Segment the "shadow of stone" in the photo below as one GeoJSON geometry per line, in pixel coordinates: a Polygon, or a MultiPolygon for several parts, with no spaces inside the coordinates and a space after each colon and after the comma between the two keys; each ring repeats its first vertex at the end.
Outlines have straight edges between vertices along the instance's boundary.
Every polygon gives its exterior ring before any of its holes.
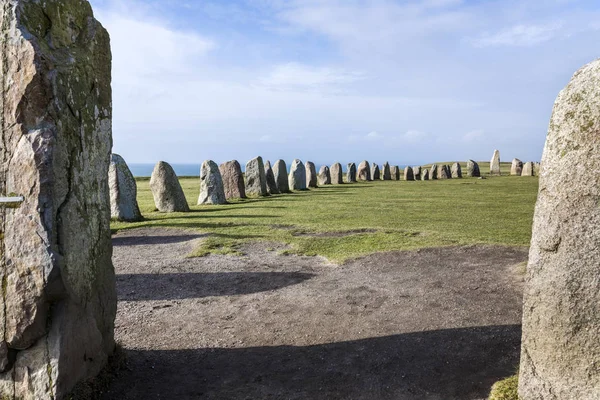
{"type": "Polygon", "coordinates": [[[205,234],[190,234],[188,235],[169,235],[147,236],[117,236],[112,239],[113,246],[134,246],[145,245],[168,244],[172,244],[185,242],[209,236],[205,234]]]}

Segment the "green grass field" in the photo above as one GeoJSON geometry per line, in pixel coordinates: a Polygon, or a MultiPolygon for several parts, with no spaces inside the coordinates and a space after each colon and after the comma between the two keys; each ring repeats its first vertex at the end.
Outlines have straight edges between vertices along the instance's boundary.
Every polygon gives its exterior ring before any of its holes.
{"type": "MultiPolygon", "coordinates": [[[[147,179],[138,179],[138,202],[146,220],[136,223],[113,222],[112,227],[114,231],[139,227],[163,227],[191,229],[211,234],[192,255],[201,256],[210,253],[233,253],[242,242],[254,240],[282,242],[291,245],[291,253],[326,256],[331,261],[338,262],[375,252],[482,243],[491,244],[525,246],[529,245],[534,206],[537,194],[538,181],[536,177],[517,177],[504,176],[482,180],[470,178],[423,182],[383,181],[323,187],[308,191],[256,199],[239,200],[223,206],[196,206],[199,189],[199,178],[184,178],[180,180],[192,210],[188,213],[163,214],[156,212],[147,179]]],[[[482,162],[482,173],[490,168],[482,162]]],[[[503,170],[510,169],[510,164],[503,164],[503,170]]]]}

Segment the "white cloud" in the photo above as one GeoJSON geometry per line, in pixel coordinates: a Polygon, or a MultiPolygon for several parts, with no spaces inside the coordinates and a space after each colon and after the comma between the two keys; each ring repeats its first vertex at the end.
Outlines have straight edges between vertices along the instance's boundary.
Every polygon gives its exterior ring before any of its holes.
{"type": "Polygon", "coordinates": [[[383,136],[377,132],[375,131],[371,131],[373,132],[369,132],[366,136],[366,139],[371,140],[378,140],[383,138],[383,136]]]}
{"type": "Polygon", "coordinates": [[[485,132],[482,130],[473,130],[463,135],[462,140],[465,142],[472,142],[477,141],[483,138],[485,132]]]}
{"type": "Polygon", "coordinates": [[[425,132],[424,132],[417,130],[410,130],[401,135],[401,139],[411,143],[415,143],[428,137],[429,135],[425,132]]]}
{"type": "Polygon", "coordinates": [[[560,34],[563,24],[559,22],[542,25],[526,25],[522,24],[514,26],[496,33],[491,34],[487,33],[472,41],[476,47],[509,46],[534,46],[553,39],[560,34]]]}

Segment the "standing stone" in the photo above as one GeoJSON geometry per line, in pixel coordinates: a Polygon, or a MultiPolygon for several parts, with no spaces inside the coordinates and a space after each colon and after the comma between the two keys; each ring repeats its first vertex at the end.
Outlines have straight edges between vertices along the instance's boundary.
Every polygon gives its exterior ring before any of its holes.
{"type": "Polygon", "coordinates": [[[15,194],[24,196],[24,202],[14,209],[0,208],[0,273],[2,277],[0,340],[0,398],[37,400],[64,399],[77,382],[93,378],[105,365],[114,348],[114,321],[116,310],[115,274],[111,259],[112,250],[110,226],[111,211],[108,179],[112,142],[111,57],[109,34],[94,18],[90,4],[83,0],[0,0],[0,88],[0,195],[15,194]]]}
{"type": "Polygon", "coordinates": [[[246,196],[267,196],[268,192],[266,180],[266,175],[263,161],[261,157],[256,157],[248,162],[246,165],[245,175],[246,181],[246,196]]]}
{"type": "Polygon", "coordinates": [[[221,175],[226,199],[246,198],[244,179],[240,164],[235,159],[221,164],[219,168],[221,175]]]}
{"type": "Polygon", "coordinates": [[[370,165],[368,161],[364,161],[360,163],[358,168],[357,173],[358,180],[365,181],[371,181],[372,179],[371,174],[370,165]]]}
{"type": "Polygon", "coordinates": [[[290,170],[288,181],[289,186],[291,190],[296,191],[301,191],[307,189],[306,184],[306,170],[304,165],[301,160],[295,159],[292,164],[290,170]]]}
{"type": "Polygon", "coordinates": [[[305,165],[306,171],[306,186],[310,188],[317,188],[318,186],[318,178],[315,165],[313,162],[307,161],[305,165]]]}
{"type": "Polygon", "coordinates": [[[450,169],[447,165],[442,165],[438,166],[437,174],[437,178],[441,180],[447,179],[451,179],[452,177],[450,169]]]}
{"type": "Polygon", "coordinates": [[[438,166],[435,164],[434,164],[430,167],[429,172],[429,179],[432,180],[437,180],[438,178],[438,166]]]}
{"type": "Polygon", "coordinates": [[[414,174],[412,167],[408,166],[407,166],[404,171],[404,180],[407,181],[415,181],[414,174]]]}
{"type": "Polygon", "coordinates": [[[461,178],[463,177],[462,173],[462,169],[459,163],[454,163],[451,168],[451,174],[452,178],[461,178]]]}
{"type": "Polygon", "coordinates": [[[200,193],[198,201],[198,205],[208,204],[219,205],[226,204],[227,202],[222,179],[218,166],[213,160],[208,160],[203,162],[200,173],[200,193]]]}
{"type": "Polygon", "coordinates": [[[120,156],[116,154],[112,154],[109,169],[108,180],[110,195],[111,217],[119,221],[133,222],[142,220],[142,216],[137,201],[137,185],[134,177],[124,159],[120,156]]]}
{"type": "Polygon", "coordinates": [[[523,167],[523,168],[521,176],[534,176],[534,163],[532,162],[526,162],[523,167]]]}
{"type": "Polygon", "coordinates": [[[413,172],[415,180],[421,180],[422,167],[420,166],[416,166],[414,167],[413,168],[413,172]]]}
{"type": "Polygon", "coordinates": [[[430,173],[428,169],[424,169],[422,170],[421,179],[423,181],[428,181],[430,178],[430,173]]]}
{"type": "Polygon", "coordinates": [[[541,166],[540,162],[535,162],[534,165],[534,174],[535,176],[539,176],[540,174],[541,166]]]}
{"type": "Polygon", "coordinates": [[[523,168],[523,162],[520,160],[516,158],[512,161],[511,172],[511,176],[521,176],[523,168]]]}
{"type": "Polygon", "coordinates": [[[346,177],[348,183],[353,183],[357,182],[357,171],[356,164],[354,163],[349,163],[347,166],[347,173],[346,177]]]}
{"type": "Polygon", "coordinates": [[[467,176],[470,177],[481,177],[480,169],[478,163],[472,160],[467,161],[467,176]]]}
{"type": "Polygon", "coordinates": [[[584,174],[580,171],[599,171],[600,164],[600,59],[579,70],[564,90],[559,94],[554,106],[542,160],[538,197],[535,212],[524,296],[522,346],[519,385],[519,394],[523,400],[565,400],[600,399],[600,262],[600,178],[596,175],[584,174]]]}
{"type": "Polygon", "coordinates": [[[392,180],[396,181],[400,180],[400,168],[397,166],[392,166],[390,171],[392,180]]]}
{"type": "Polygon", "coordinates": [[[383,164],[382,173],[382,180],[386,181],[388,180],[392,180],[391,170],[390,166],[388,162],[386,162],[383,164]]]}
{"type": "Polygon", "coordinates": [[[274,173],[270,163],[270,161],[266,161],[265,166],[265,174],[267,186],[267,191],[268,189],[269,194],[279,194],[280,192],[277,186],[277,182],[276,182],[274,173]]]}
{"type": "Polygon", "coordinates": [[[371,176],[372,180],[376,181],[381,179],[381,172],[379,167],[377,164],[373,163],[371,166],[371,176]]]}
{"type": "Polygon", "coordinates": [[[331,179],[331,183],[336,184],[343,184],[343,176],[342,165],[339,163],[335,163],[331,166],[330,171],[331,179]]]}
{"type": "Polygon", "coordinates": [[[319,185],[330,185],[331,183],[331,178],[330,171],[329,167],[323,165],[320,169],[318,177],[319,183],[319,185]]]}
{"type": "Polygon", "coordinates": [[[495,150],[492,158],[490,162],[490,175],[495,176],[499,176],[501,175],[500,162],[500,154],[499,150],[495,150]]]}
{"type": "Polygon", "coordinates": [[[157,163],[153,171],[150,181],[150,188],[152,192],[155,204],[158,211],[167,213],[174,212],[190,212],[189,206],[177,176],[172,167],[167,163],[162,161],[157,163]]]}
{"type": "Polygon", "coordinates": [[[276,161],[272,168],[278,191],[281,193],[289,193],[290,191],[288,180],[288,176],[287,167],[285,161],[280,159],[280,160],[276,161]]]}

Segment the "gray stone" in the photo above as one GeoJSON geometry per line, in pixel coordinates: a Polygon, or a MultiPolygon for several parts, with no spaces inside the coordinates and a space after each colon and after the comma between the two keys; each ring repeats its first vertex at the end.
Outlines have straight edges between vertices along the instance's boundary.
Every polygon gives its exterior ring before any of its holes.
{"type": "Polygon", "coordinates": [[[239,161],[233,160],[221,164],[219,168],[223,183],[226,199],[233,199],[246,198],[244,178],[239,161]]]}
{"type": "Polygon", "coordinates": [[[323,165],[320,169],[318,177],[319,182],[319,185],[330,185],[331,183],[331,178],[330,171],[329,167],[323,165]]]}
{"type": "Polygon", "coordinates": [[[467,161],[467,176],[470,177],[481,177],[480,169],[478,163],[472,160],[467,161]]]}
{"type": "Polygon", "coordinates": [[[500,154],[499,150],[495,150],[492,158],[490,162],[490,175],[495,176],[499,176],[501,175],[500,162],[500,154]]]}
{"type": "Polygon", "coordinates": [[[306,171],[306,186],[309,188],[317,188],[318,186],[318,178],[315,165],[313,162],[307,161],[305,165],[306,171]]]}
{"type": "Polygon", "coordinates": [[[567,86],[560,92],[554,106],[542,159],[538,197],[535,211],[524,295],[522,345],[519,384],[519,393],[523,400],[565,400],[600,399],[600,257],[600,180],[581,171],[599,171],[600,164],[600,59],[578,70],[567,86]]]}
{"type": "Polygon", "coordinates": [[[448,165],[439,165],[437,169],[437,178],[441,180],[447,179],[451,179],[452,178],[451,171],[448,165]]]}
{"type": "Polygon", "coordinates": [[[262,157],[257,157],[247,162],[245,172],[246,186],[245,188],[247,196],[267,196],[268,194],[265,169],[262,157]]]}
{"type": "Polygon", "coordinates": [[[391,175],[391,179],[395,181],[399,181],[401,177],[401,175],[400,168],[397,166],[392,166],[390,170],[391,175]]]}
{"type": "Polygon", "coordinates": [[[280,160],[276,161],[272,168],[275,179],[277,186],[278,191],[281,193],[289,193],[290,191],[288,180],[288,175],[287,166],[284,160],[280,160]]]}
{"type": "Polygon", "coordinates": [[[167,213],[174,212],[190,212],[189,206],[184,193],[177,176],[172,167],[167,163],[162,161],[157,163],[153,171],[150,181],[150,186],[153,196],[155,205],[158,211],[167,213]]]}
{"type": "Polygon", "coordinates": [[[429,179],[432,180],[437,180],[438,178],[438,168],[437,164],[434,164],[430,167],[429,172],[429,179]]]}
{"type": "Polygon", "coordinates": [[[290,170],[288,181],[289,186],[291,190],[296,191],[301,191],[307,189],[306,182],[306,169],[304,165],[301,160],[295,159],[292,164],[290,170]]]}
{"type": "Polygon", "coordinates": [[[511,169],[511,176],[521,176],[523,168],[523,162],[520,160],[516,158],[514,160],[513,158],[511,169]]]}
{"type": "Polygon", "coordinates": [[[423,169],[421,175],[421,180],[424,181],[428,181],[430,178],[430,171],[427,169],[423,169]]]}
{"type": "Polygon", "coordinates": [[[116,154],[112,154],[109,169],[108,180],[110,195],[111,217],[119,221],[133,222],[142,220],[142,216],[137,201],[137,185],[134,177],[124,159],[120,156],[116,154]]]}
{"type": "Polygon", "coordinates": [[[422,168],[421,166],[414,166],[413,168],[413,172],[415,180],[421,180],[422,168]]]}
{"type": "Polygon", "coordinates": [[[461,178],[463,177],[462,173],[462,169],[460,164],[458,163],[454,163],[451,168],[451,177],[454,178],[461,178]]]}
{"type": "Polygon", "coordinates": [[[534,165],[534,174],[535,176],[539,176],[540,174],[541,166],[540,162],[535,162],[534,165]]]}
{"type": "Polygon", "coordinates": [[[349,163],[347,166],[347,171],[346,178],[348,183],[353,183],[357,182],[357,168],[355,163],[349,163]]]}
{"type": "Polygon", "coordinates": [[[200,193],[198,201],[198,205],[203,205],[208,204],[219,205],[226,204],[227,202],[222,179],[218,165],[213,160],[207,160],[202,163],[200,174],[200,193]]]}
{"type": "Polygon", "coordinates": [[[372,179],[371,174],[370,165],[368,161],[364,161],[359,164],[357,172],[357,176],[358,180],[365,181],[371,181],[372,179]]]}
{"type": "Polygon", "coordinates": [[[342,165],[339,163],[334,163],[331,167],[330,169],[331,181],[332,184],[343,184],[343,176],[342,165]]]}
{"type": "Polygon", "coordinates": [[[375,181],[380,180],[381,180],[381,172],[379,167],[377,164],[373,163],[371,166],[371,179],[375,181]]]}
{"type": "Polygon", "coordinates": [[[522,172],[521,176],[533,176],[535,175],[534,168],[534,163],[532,162],[527,162],[525,163],[524,163],[522,172]]]}
{"type": "Polygon", "coordinates": [[[89,2],[81,0],[60,0],[32,1],[0,0],[1,91],[0,102],[0,195],[14,194],[24,196],[25,200],[17,209],[0,208],[0,267],[2,282],[0,338],[1,348],[0,398],[9,399],[64,399],[76,383],[93,378],[105,365],[114,348],[114,321],[116,310],[115,274],[111,259],[112,250],[110,225],[111,211],[108,179],[112,140],[111,62],[109,34],[94,18],[89,2]]]}
{"type": "Polygon", "coordinates": [[[270,161],[266,161],[265,166],[265,172],[267,187],[269,194],[279,194],[280,192],[278,188],[274,173],[270,163],[270,161]]]}
{"type": "Polygon", "coordinates": [[[386,162],[383,164],[382,171],[382,180],[386,181],[388,180],[392,180],[391,168],[388,162],[386,162]]]}
{"type": "Polygon", "coordinates": [[[404,171],[404,180],[407,181],[415,181],[414,174],[412,167],[408,166],[407,166],[404,171]]]}

